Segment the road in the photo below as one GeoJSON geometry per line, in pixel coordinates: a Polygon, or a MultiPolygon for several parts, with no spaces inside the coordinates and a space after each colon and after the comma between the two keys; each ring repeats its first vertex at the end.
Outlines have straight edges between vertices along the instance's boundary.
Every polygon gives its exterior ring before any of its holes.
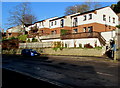
{"type": "Polygon", "coordinates": [[[118,68],[119,62],[114,62],[111,60],[100,57],[82,57],[64,56],[47,56],[29,57],[25,57],[18,55],[4,55],[2,56],[3,68],[7,69],[23,74],[39,80],[45,81],[62,87],[63,88],[79,88],[87,86],[118,86],[118,68]]]}

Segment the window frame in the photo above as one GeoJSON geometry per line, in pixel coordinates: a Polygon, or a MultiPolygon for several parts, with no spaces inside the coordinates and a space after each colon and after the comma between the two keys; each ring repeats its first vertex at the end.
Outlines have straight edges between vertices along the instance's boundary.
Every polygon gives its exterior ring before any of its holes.
{"type": "Polygon", "coordinates": [[[113,23],[115,23],[115,18],[113,16],[113,23]]]}
{"type": "Polygon", "coordinates": [[[103,15],[103,21],[106,21],[106,15],[103,15]]]}
{"type": "Polygon", "coordinates": [[[83,21],[86,21],[87,19],[87,15],[82,16],[84,17],[83,21]]]}
{"type": "Polygon", "coordinates": [[[89,14],[89,20],[91,20],[93,15],[91,14],[89,14]]]}

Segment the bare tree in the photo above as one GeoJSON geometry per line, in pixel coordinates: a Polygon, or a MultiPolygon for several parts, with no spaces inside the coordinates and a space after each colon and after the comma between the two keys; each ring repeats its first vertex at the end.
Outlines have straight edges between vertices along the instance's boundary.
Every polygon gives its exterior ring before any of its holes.
{"type": "Polygon", "coordinates": [[[99,3],[101,2],[96,2],[91,0],[87,0],[84,4],[88,6],[90,9],[91,10],[93,10],[101,7],[103,5],[99,3]]]}
{"type": "Polygon", "coordinates": [[[70,6],[65,9],[65,15],[68,15],[73,14],[78,12],[82,12],[81,13],[89,10],[89,7],[87,5],[84,4],[80,5],[70,6]]]}
{"type": "Polygon", "coordinates": [[[82,4],[79,4],[74,6],[70,6],[65,9],[65,15],[73,14],[78,12],[82,13],[90,10],[96,9],[102,6],[101,5],[99,2],[93,2],[90,0],[88,0],[82,4]]]}
{"type": "Polygon", "coordinates": [[[18,25],[22,25],[23,27],[23,35],[25,32],[25,25],[27,24],[31,24],[35,22],[36,20],[37,22],[37,18],[31,13],[30,3],[26,2],[22,2],[24,3],[21,3],[15,7],[15,8],[10,11],[10,17],[8,18],[9,24],[10,25],[14,25],[14,26],[18,25]]]}

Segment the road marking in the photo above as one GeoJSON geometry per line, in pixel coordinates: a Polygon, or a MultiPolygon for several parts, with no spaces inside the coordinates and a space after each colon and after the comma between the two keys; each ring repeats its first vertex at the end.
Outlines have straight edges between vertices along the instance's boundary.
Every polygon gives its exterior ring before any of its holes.
{"type": "Polygon", "coordinates": [[[99,72],[96,73],[100,74],[109,76],[113,76],[113,75],[105,73],[99,72]]]}

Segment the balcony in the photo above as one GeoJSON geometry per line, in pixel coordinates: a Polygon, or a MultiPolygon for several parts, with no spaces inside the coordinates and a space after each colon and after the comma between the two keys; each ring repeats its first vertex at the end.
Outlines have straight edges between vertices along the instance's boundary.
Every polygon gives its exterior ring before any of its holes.
{"type": "Polygon", "coordinates": [[[84,32],[80,33],[75,33],[63,35],[61,35],[61,39],[74,39],[87,38],[96,38],[100,35],[99,34],[98,32],[90,32],[92,33],[87,32],[84,32]]]}
{"type": "Polygon", "coordinates": [[[84,32],[80,33],[75,33],[63,35],[61,35],[61,39],[63,40],[68,39],[75,39],[88,38],[98,38],[101,43],[101,44],[105,45],[106,44],[106,40],[103,38],[99,32],[90,32],[92,33],[88,32],[84,32]]]}
{"type": "Polygon", "coordinates": [[[60,38],[60,34],[52,34],[54,35],[49,35],[41,36],[40,39],[53,39],[60,38]]]}

